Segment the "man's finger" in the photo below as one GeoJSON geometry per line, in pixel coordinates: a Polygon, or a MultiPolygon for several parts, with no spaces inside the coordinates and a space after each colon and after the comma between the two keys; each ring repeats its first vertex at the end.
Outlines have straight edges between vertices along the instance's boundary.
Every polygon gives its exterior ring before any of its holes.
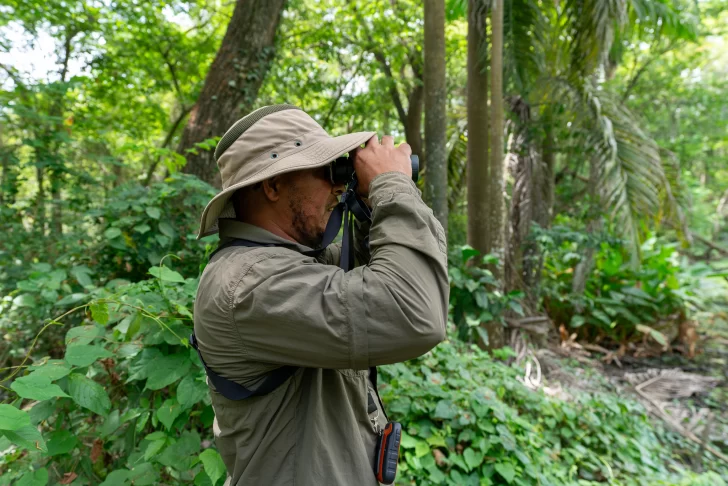
{"type": "Polygon", "coordinates": [[[377,134],[374,134],[366,143],[366,147],[368,147],[371,145],[379,145],[379,139],[377,134]]]}
{"type": "Polygon", "coordinates": [[[389,135],[386,135],[382,137],[381,144],[382,146],[387,147],[394,148],[394,141],[393,136],[389,135]]]}
{"type": "Polygon", "coordinates": [[[412,154],[412,150],[409,144],[405,143],[401,143],[403,144],[398,145],[397,149],[405,152],[407,156],[410,156],[412,154]]]}

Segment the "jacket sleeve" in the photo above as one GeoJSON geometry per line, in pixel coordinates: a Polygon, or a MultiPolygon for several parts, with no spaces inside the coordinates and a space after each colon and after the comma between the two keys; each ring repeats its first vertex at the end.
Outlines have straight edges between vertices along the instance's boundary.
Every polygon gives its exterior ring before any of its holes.
{"type": "Polygon", "coordinates": [[[446,242],[443,228],[423,201],[415,185],[406,175],[394,172],[378,175],[369,186],[374,218],[370,230],[370,262],[345,273],[340,268],[304,258],[289,250],[282,249],[252,264],[241,278],[233,296],[233,321],[239,335],[243,354],[249,360],[306,367],[360,369],[408,360],[424,354],[444,339],[447,320],[449,285],[447,273],[446,242]]]}

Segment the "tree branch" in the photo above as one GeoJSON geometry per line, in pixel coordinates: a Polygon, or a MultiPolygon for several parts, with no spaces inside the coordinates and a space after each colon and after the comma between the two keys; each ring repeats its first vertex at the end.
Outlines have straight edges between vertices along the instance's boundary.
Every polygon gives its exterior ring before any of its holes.
{"type": "MultiPolygon", "coordinates": [[[[338,94],[322,123],[322,127],[326,129],[329,122],[330,118],[334,112],[338,103],[343,95],[344,91],[349,84],[357,75],[362,65],[364,57],[360,56],[359,62],[350,78],[344,83],[339,87],[338,94]]],[[[346,64],[339,59],[340,63],[342,66],[346,64]]]]}
{"type": "Polygon", "coordinates": [[[646,70],[650,64],[674,48],[676,44],[672,41],[667,47],[649,59],[641,66],[630,80],[628,84],[622,97],[621,102],[624,103],[627,99],[631,91],[637,83],[640,77],[646,70]]]}
{"type": "MultiPolygon", "coordinates": [[[[192,110],[192,106],[185,106],[183,105],[180,113],[173,123],[160,147],[160,148],[164,148],[168,147],[177,130],[182,122],[190,112],[192,110]]],[[[161,155],[160,153],[148,169],[143,186],[148,186],[150,182],[154,172],[161,160],[161,155]]]]}
{"type": "Polygon", "coordinates": [[[179,102],[183,107],[183,112],[185,109],[185,99],[181,90],[176,73],[175,69],[171,61],[168,56],[168,52],[163,51],[160,47],[157,47],[158,52],[161,54],[170,73],[174,86],[176,92],[179,98],[179,102]]]}

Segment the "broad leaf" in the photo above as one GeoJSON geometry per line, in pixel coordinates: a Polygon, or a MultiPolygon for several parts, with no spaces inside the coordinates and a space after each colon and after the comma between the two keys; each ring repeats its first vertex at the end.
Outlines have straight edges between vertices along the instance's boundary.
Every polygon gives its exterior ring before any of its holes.
{"type": "Polygon", "coordinates": [[[165,425],[168,430],[171,429],[173,423],[176,418],[182,413],[183,409],[181,405],[174,399],[167,399],[163,404],[157,411],[156,415],[160,422],[165,425]]]}
{"type": "Polygon", "coordinates": [[[29,369],[33,372],[28,376],[41,376],[49,378],[52,381],[54,381],[68,375],[71,370],[67,363],[62,360],[50,360],[40,366],[34,366],[29,369]]]}
{"type": "Polygon", "coordinates": [[[154,360],[148,364],[147,379],[146,388],[153,390],[158,390],[173,383],[186,375],[191,364],[190,359],[185,355],[177,354],[162,356],[154,360]]]}
{"type": "Polygon", "coordinates": [[[477,452],[471,448],[467,448],[463,453],[464,459],[470,470],[477,468],[482,462],[485,455],[481,452],[477,452]]]}
{"type": "Polygon", "coordinates": [[[172,270],[165,266],[154,266],[149,269],[149,273],[163,281],[182,283],[185,281],[183,276],[177,272],[172,270]]]}
{"type": "Polygon", "coordinates": [[[108,304],[105,302],[95,302],[90,305],[90,309],[92,314],[92,318],[100,325],[104,325],[108,323],[109,317],[108,304]]]}
{"type": "Polygon", "coordinates": [[[90,365],[100,358],[106,358],[112,356],[110,352],[100,346],[81,345],[77,346],[68,347],[66,351],[65,360],[70,364],[79,367],[85,367],[90,365]]]}
{"type": "Polygon", "coordinates": [[[177,401],[186,409],[203,400],[208,394],[208,386],[203,382],[195,378],[195,375],[186,375],[180,382],[177,388],[177,401]]]}
{"type": "Polygon", "coordinates": [[[30,417],[27,413],[7,404],[0,404],[0,430],[11,431],[17,430],[23,427],[30,425],[30,417]]]}
{"type": "Polygon", "coordinates": [[[17,486],[45,486],[48,484],[49,476],[48,472],[46,468],[41,468],[34,471],[25,473],[17,483],[14,484],[17,486]]]}
{"type": "Polygon", "coordinates": [[[161,215],[161,211],[159,208],[155,207],[146,207],[146,212],[149,217],[153,219],[159,219],[161,215]]]}
{"type": "Polygon", "coordinates": [[[47,452],[47,446],[41,434],[35,426],[31,425],[27,425],[14,431],[5,430],[4,435],[12,442],[31,451],[36,451],[47,452]]]}
{"type": "Polygon", "coordinates": [[[448,400],[440,400],[437,405],[433,416],[434,418],[447,419],[451,419],[455,416],[457,412],[457,408],[452,401],[448,400]]]}
{"type": "Polygon", "coordinates": [[[108,395],[104,388],[100,385],[92,380],[80,374],[74,373],[68,376],[69,393],[77,404],[98,414],[104,416],[108,415],[111,405],[108,395]]]}
{"type": "Polygon", "coordinates": [[[52,433],[47,443],[48,452],[47,453],[48,456],[53,456],[67,453],[73,450],[78,442],[77,437],[67,430],[59,430],[52,433]]]}
{"type": "Polygon", "coordinates": [[[17,379],[12,383],[11,387],[20,397],[40,401],[47,400],[56,397],[68,397],[57,384],[52,384],[50,378],[33,373],[17,379]]]}
{"type": "Polygon", "coordinates": [[[496,463],[495,468],[496,472],[502,476],[509,484],[512,482],[515,477],[515,469],[511,463],[496,463]]]}
{"type": "MultiPolygon", "coordinates": [[[[79,345],[86,345],[92,342],[95,338],[99,336],[101,329],[94,325],[88,325],[84,326],[80,326],[70,329],[67,333],[65,339],[65,343],[67,347],[79,345]]],[[[92,303],[91,307],[93,312],[94,305],[92,303]]]]}
{"type": "Polygon", "coordinates": [[[104,232],[104,236],[107,240],[111,240],[121,235],[122,231],[118,228],[113,228],[113,227],[108,229],[104,232]]]}
{"type": "Polygon", "coordinates": [[[198,456],[203,465],[205,472],[210,478],[213,485],[215,485],[219,479],[225,476],[226,470],[224,463],[220,455],[216,450],[210,449],[206,449],[198,456]]]}

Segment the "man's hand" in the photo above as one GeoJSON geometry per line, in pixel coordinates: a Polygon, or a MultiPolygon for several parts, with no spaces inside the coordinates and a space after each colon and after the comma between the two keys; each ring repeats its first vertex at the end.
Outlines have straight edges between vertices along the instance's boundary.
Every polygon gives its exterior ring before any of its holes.
{"type": "Polygon", "coordinates": [[[361,197],[368,197],[370,183],[377,175],[388,172],[400,172],[412,178],[412,170],[410,156],[412,151],[408,143],[403,143],[395,148],[393,137],[388,135],[382,137],[381,144],[378,140],[378,136],[374,135],[367,143],[365,147],[356,150],[354,154],[354,167],[358,181],[358,187],[357,191],[361,197]]]}

